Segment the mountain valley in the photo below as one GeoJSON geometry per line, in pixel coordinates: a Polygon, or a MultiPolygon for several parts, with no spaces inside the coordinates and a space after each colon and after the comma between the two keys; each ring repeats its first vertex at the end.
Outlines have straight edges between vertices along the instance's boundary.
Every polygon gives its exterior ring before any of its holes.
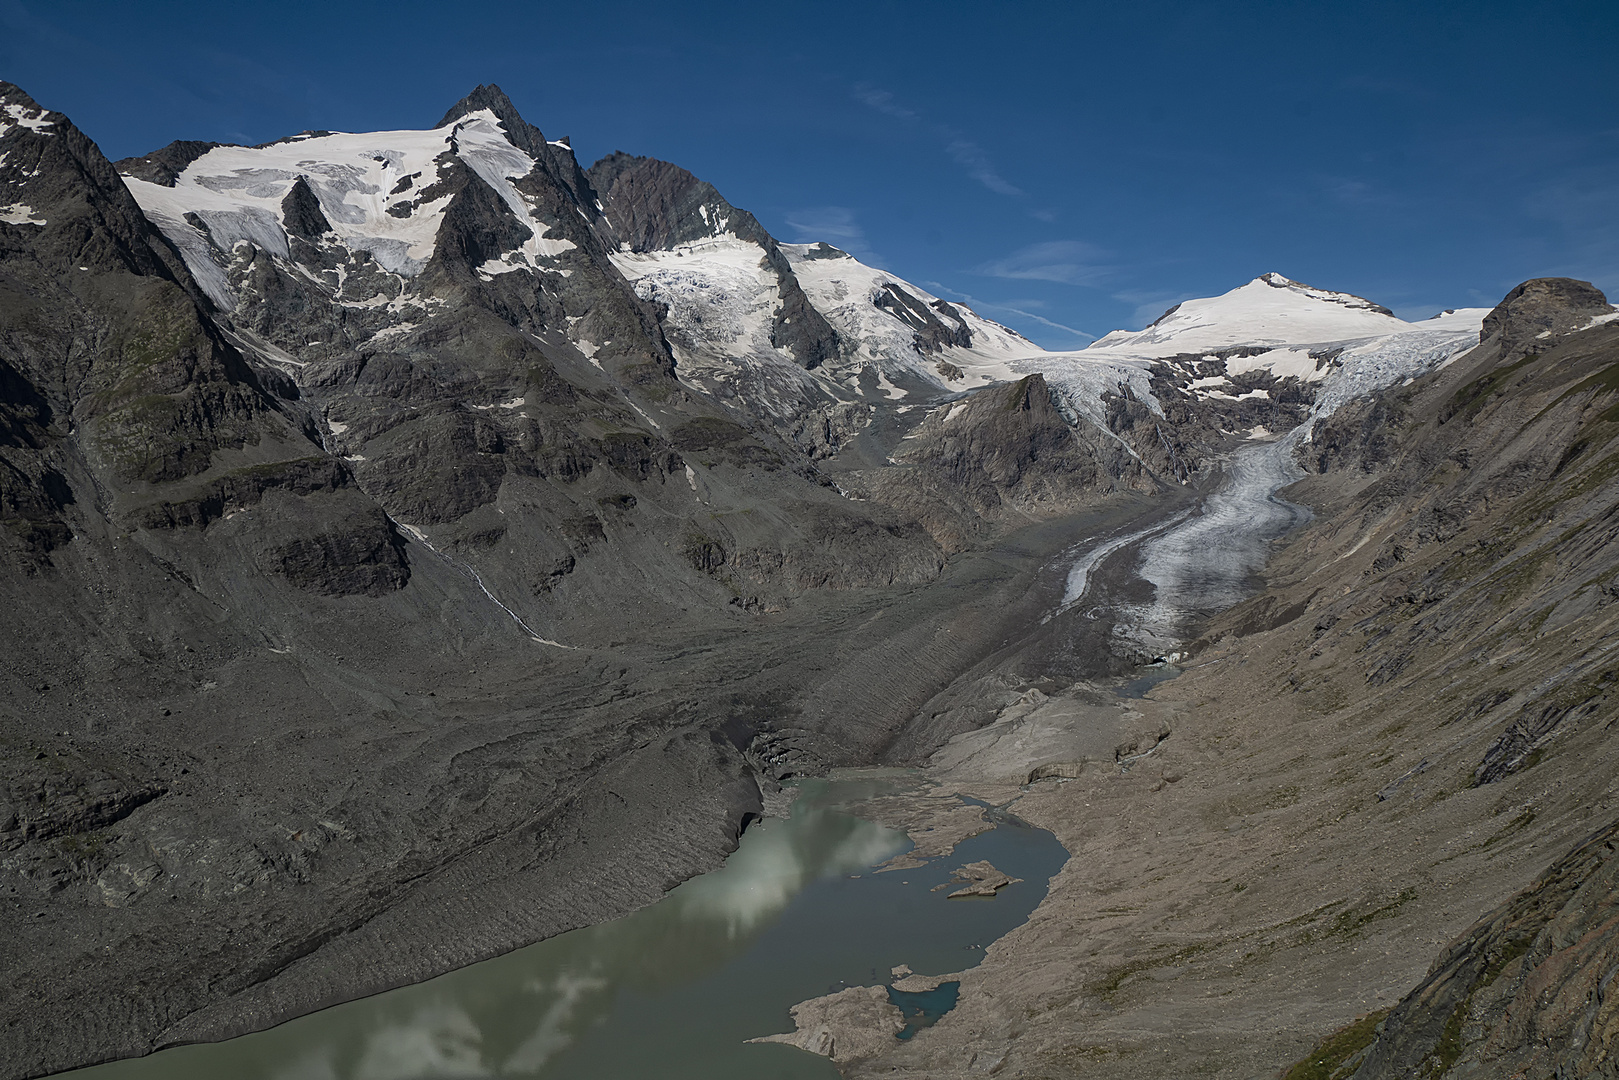
{"type": "Polygon", "coordinates": [[[1056,835],[1071,856],[1036,912],[961,975],[961,1005],[933,1027],[836,1064],[849,1076],[1263,1076],[1535,1075],[1616,1076],[1613,903],[1614,516],[1619,510],[1619,313],[1587,283],[1535,278],[1497,304],[1408,323],[1373,302],[1268,274],[1075,352],[1054,352],[828,244],[787,244],[678,165],[617,152],[587,168],[483,85],[426,131],[307,132],[257,148],[186,141],[112,164],[67,118],[0,82],[0,541],[7,677],[0,687],[0,919],[7,932],[0,1074],[22,1078],[250,1031],[629,913],[722,861],[750,823],[783,807],[782,782],[858,765],[921,769],[940,797],[1004,806],[1056,835]],[[1114,690],[1168,663],[1185,672],[1126,702],[1114,690]]]}

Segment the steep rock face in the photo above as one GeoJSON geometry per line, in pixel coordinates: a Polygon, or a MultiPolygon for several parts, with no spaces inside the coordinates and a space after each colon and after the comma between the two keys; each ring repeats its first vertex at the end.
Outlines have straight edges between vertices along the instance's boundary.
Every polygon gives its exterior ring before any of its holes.
{"type": "Polygon", "coordinates": [[[907,436],[893,456],[894,467],[860,471],[847,481],[865,496],[897,506],[922,520],[947,550],[960,550],[992,524],[1047,517],[1121,491],[1156,492],[1159,480],[1122,442],[1085,427],[1073,427],[1056,408],[1045,378],[1036,373],[1016,382],[989,388],[935,410],[907,436]]]}
{"type": "Polygon", "coordinates": [[[1389,1013],[1353,1075],[1356,1080],[1385,1080],[1414,1076],[1564,1076],[1590,1078],[1619,1076],[1619,1013],[1612,996],[1619,967],[1619,825],[1609,825],[1557,861],[1529,887],[1475,925],[1438,960],[1432,973],[1389,1013]]]}
{"type": "Polygon", "coordinates": [[[935,300],[932,305],[928,305],[895,283],[889,282],[884,285],[875,302],[877,306],[891,312],[916,331],[915,344],[918,351],[927,354],[937,353],[952,345],[962,348],[971,348],[973,341],[971,329],[950,304],[941,300],[935,300]]]}
{"type": "Polygon", "coordinates": [[[1541,278],[1524,282],[1512,290],[1485,318],[1480,334],[1480,344],[1496,344],[1504,360],[1515,360],[1532,350],[1542,349],[1573,332],[1585,328],[1594,318],[1614,311],[1602,292],[1588,283],[1566,278],[1541,278]]]}
{"type": "Polygon", "coordinates": [[[526,153],[549,179],[566,190],[571,202],[589,223],[600,224],[600,211],[596,204],[596,193],[590,184],[585,172],[578,164],[566,139],[552,141],[520,115],[516,107],[498,86],[482,84],[446,112],[435,128],[445,128],[471,114],[488,110],[500,122],[514,146],[526,153]]]}
{"type": "Polygon", "coordinates": [[[611,236],[634,252],[671,251],[682,245],[728,235],[761,248],[763,262],[776,277],[779,303],[771,317],[770,344],[789,352],[803,368],[811,369],[839,355],[838,335],[807,299],[789,264],[774,239],[749,212],[733,207],[710,185],[677,166],[651,158],[615,153],[592,165],[588,175],[601,196],[611,236]]]}
{"type": "Polygon", "coordinates": [[[222,144],[195,140],[177,140],[143,157],[125,158],[113,164],[120,173],[154,183],[172,187],[180,174],[194,161],[210,150],[222,144]]]}
{"type": "Polygon", "coordinates": [[[0,198],[30,210],[25,220],[0,225],[0,303],[4,316],[3,355],[10,429],[6,502],[17,517],[12,533],[34,550],[66,539],[60,511],[71,502],[98,504],[117,518],[145,522],[152,507],[213,485],[252,486],[256,497],[292,463],[314,451],[306,435],[307,422],[290,403],[277,399],[207,317],[200,292],[168,243],[146,220],[108,161],[64,116],[46,112],[10,84],[0,87],[4,152],[0,198]]]}
{"type": "Polygon", "coordinates": [[[313,242],[332,229],[320,207],[318,199],[304,178],[298,177],[282,203],[283,220],[289,235],[308,242],[313,242]]]}

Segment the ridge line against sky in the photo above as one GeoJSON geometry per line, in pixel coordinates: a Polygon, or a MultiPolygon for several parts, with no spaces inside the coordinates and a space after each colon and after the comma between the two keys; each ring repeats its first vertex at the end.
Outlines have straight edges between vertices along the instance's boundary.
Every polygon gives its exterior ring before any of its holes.
{"type": "Polygon", "coordinates": [[[687,167],[786,241],[824,240],[943,295],[962,298],[1049,348],[1074,349],[1115,327],[1140,328],[1178,300],[1221,293],[1266,272],[1369,297],[1414,320],[1451,306],[1490,304],[1528,276],[1572,275],[1619,294],[1619,4],[1364,4],[1330,9],[1282,4],[935,4],[925,11],[893,2],[777,6],[767,15],[744,3],[567,5],[491,1],[471,17],[448,4],[291,2],[251,9],[160,0],[137,6],[95,0],[0,0],[0,75],[71,118],[116,159],[184,138],[255,143],[310,129],[425,128],[477,83],[497,83],[548,137],[569,134],[585,165],[617,148],[687,167]]]}

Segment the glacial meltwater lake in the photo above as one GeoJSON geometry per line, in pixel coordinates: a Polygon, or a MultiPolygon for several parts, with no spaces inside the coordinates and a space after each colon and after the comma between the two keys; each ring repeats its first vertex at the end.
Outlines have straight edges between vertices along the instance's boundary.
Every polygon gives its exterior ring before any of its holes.
{"type": "MultiPolygon", "coordinates": [[[[918,777],[871,776],[803,783],[789,820],[768,819],[751,826],[723,868],[684,883],[657,903],[612,922],[571,932],[428,981],[334,1007],[226,1042],[186,1046],[60,1075],[82,1080],[397,1080],[405,1078],[522,1077],[593,1080],[837,1080],[829,1060],[782,1044],[748,1044],[749,1038],[792,1030],[791,1005],[850,986],[887,984],[900,963],[922,974],[947,974],[977,965],[985,946],[1028,918],[1068,855],[1052,835],[1005,814],[985,810],[994,827],[920,867],[872,872],[876,867],[913,846],[905,835],[842,812],[851,801],[922,785],[918,777]],[[991,899],[948,899],[942,888],[956,868],[981,859],[1020,881],[991,899]]],[[[924,995],[893,995],[909,1020],[906,1037],[955,1004],[955,986],[948,984],[924,995]]]]}

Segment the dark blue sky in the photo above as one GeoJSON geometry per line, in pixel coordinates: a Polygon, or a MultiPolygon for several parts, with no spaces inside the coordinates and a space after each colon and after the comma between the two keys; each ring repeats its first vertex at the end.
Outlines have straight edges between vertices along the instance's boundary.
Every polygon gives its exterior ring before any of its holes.
{"type": "Polygon", "coordinates": [[[709,180],[784,240],[826,239],[946,297],[962,298],[1050,347],[1076,347],[1116,326],[1139,327],[1180,298],[1221,292],[1266,271],[1370,297],[1414,318],[1451,306],[1492,304],[1522,278],[1579,276],[1619,294],[1619,3],[934,4],[408,3],[193,3],[0,0],[0,75],[71,118],[116,159],[180,138],[259,143],[301,130],[425,127],[478,82],[497,82],[548,137],[569,135],[584,162],[616,149],[666,158],[709,180]]]}

